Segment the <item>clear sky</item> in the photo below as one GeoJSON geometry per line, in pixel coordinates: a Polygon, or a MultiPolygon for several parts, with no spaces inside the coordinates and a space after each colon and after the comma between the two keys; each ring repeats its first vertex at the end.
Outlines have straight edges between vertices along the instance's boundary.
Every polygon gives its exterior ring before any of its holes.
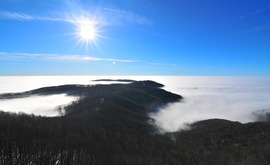
{"type": "Polygon", "coordinates": [[[260,76],[270,76],[270,0],[264,0],[141,0],[0,0],[0,75],[221,75],[260,76]]]}

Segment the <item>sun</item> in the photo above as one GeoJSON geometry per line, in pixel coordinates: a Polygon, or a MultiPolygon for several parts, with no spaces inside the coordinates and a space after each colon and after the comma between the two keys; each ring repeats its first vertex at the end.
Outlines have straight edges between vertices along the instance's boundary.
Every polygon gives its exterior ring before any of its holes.
{"type": "Polygon", "coordinates": [[[104,38],[101,34],[103,31],[103,27],[101,22],[96,19],[98,18],[94,18],[83,16],[82,16],[72,20],[72,22],[75,28],[74,31],[75,32],[71,34],[75,36],[77,40],[76,45],[73,46],[75,47],[79,46],[82,48],[84,47],[86,52],[89,53],[88,51],[93,51],[97,49],[98,49],[98,41],[103,38],[104,38]]]}
{"type": "Polygon", "coordinates": [[[99,30],[96,22],[92,20],[84,19],[82,19],[78,21],[76,27],[77,25],[77,33],[76,33],[81,42],[90,43],[94,43],[97,39],[99,35],[99,30]]]}
{"type": "Polygon", "coordinates": [[[83,24],[79,26],[79,35],[82,40],[91,41],[95,41],[95,40],[97,36],[97,30],[95,25],[91,23],[86,23],[88,24],[83,24]]]}

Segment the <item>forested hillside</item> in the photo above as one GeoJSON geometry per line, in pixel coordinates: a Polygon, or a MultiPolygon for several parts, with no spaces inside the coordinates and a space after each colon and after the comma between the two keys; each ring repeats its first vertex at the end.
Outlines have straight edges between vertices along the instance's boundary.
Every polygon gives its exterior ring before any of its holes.
{"type": "Polygon", "coordinates": [[[225,120],[215,119],[197,122],[190,125],[191,130],[164,134],[159,134],[158,130],[152,123],[152,119],[148,116],[148,112],[157,110],[156,108],[163,106],[170,102],[181,101],[182,97],[159,88],[161,85],[154,82],[145,81],[143,82],[134,82],[130,84],[121,84],[86,86],[70,85],[44,88],[22,93],[1,95],[2,98],[9,98],[26,97],[30,95],[43,95],[65,93],[69,95],[75,95],[80,97],[79,101],[73,103],[65,108],[66,112],[65,115],[57,117],[44,117],[31,115],[0,112],[0,164],[15,165],[35,164],[48,165],[52,164],[109,165],[178,165],[184,164],[188,165],[195,164],[270,164],[270,122],[260,122],[244,124],[225,120]]]}

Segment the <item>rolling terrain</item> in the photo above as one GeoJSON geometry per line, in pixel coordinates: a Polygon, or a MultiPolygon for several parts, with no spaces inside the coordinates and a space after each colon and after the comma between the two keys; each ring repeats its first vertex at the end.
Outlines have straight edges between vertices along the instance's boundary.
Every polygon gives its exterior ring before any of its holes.
{"type": "Polygon", "coordinates": [[[42,164],[46,165],[51,164],[55,164],[124,165],[143,165],[216,164],[270,164],[270,123],[268,119],[263,122],[259,122],[243,124],[226,120],[218,119],[213,119],[197,122],[189,125],[191,129],[177,132],[161,134],[148,114],[155,111],[169,103],[181,101],[183,97],[161,89],[163,85],[152,81],[133,81],[128,84],[97,85],[93,86],[73,85],[67,85],[51,87],[47,87],[25,92],[19,93],[4,94],[0,95],[0,99],[7,99],[27,97],[35,95],[42,95],[65,94],[80,97],[78,101],[74,102],[65,108],[65,113],[57,117],[46,117],[23,114],[16,114],[4,112],[0,112],[0,164],[7,165],[42,164]]]}

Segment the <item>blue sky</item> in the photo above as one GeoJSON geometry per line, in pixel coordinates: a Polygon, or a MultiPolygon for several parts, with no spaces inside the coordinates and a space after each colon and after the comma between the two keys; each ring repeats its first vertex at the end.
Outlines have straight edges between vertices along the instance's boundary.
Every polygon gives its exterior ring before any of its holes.
{"type": "Polygon", "coordinates": [[[265,76],[270,76],[270,0],[228,0],[224,1],[204,0],[94,0],[0,0],[0,75],[214,75],[265,76]],[[86,42],[78,33],[78,27],[81,19],[95,21],[95,39],[86,42]]]}

